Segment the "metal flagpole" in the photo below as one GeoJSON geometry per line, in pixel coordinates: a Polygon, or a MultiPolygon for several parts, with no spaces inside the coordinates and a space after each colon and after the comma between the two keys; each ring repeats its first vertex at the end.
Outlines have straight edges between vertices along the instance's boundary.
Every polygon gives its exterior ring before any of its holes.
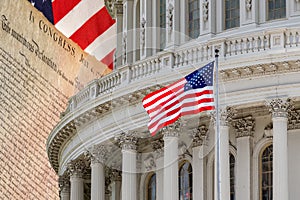
{"type": "Polygon", "coordinates": [[[215,94],[216,104],[215,108],[216,110],[216,119],[215,123],[216,127],[216,133],[215,135],[217,143],[216,142],[217,153],[216,157],[217,163],[216,167],[217,173],[217,199],[220,200],[221,200],[221,189],[220,170],[220,128],[219,103],[219,75],[218,64],[219,50],[217,49],[215,49],[215,86],[216,96],[215,94]]]}

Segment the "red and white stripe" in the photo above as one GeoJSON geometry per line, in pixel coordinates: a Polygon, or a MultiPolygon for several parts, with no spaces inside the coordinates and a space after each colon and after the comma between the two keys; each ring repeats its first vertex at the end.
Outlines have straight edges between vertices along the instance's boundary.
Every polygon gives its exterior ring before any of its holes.
{"type": "Polygon", "coordinates": [[[104,4],[104,0],[53,0],[52,5],[54,20],[54,24],[58,30],[78,44],[84,50],[94,56],[105,64],[112,70],[113,55],[115,50],[116,44],[115,36],[116,30],[115,20],[111,18],[104,4]]]}
{"type": "Polygon", "coordinates": [[[191,114],[195,114],[203,111],[210,110],[214,110],[214,103],[213,86],[207,86],[203,88],[184,91],[184,86],[187,82],[185,78],[184,78],[168,86],[149,94],[143,98],[143,105],[148,114],[150,118],[150,121],[148,125],[149,130],[152,136],[156,134],[157,131],[163,127],[173,123],[182,116],[191,114]]]}

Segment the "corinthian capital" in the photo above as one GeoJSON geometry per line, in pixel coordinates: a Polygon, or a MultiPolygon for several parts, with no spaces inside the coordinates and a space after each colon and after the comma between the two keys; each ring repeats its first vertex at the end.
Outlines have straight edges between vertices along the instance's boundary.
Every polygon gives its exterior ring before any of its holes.
{"type": "Polygon", "coordinates": [[[272,114],[272,117],[283,117],[287,118],[288,117],[288,113],[293,109],[293,105],[291,99],[290,99],[274,98],[276,99],[267,100],[266,103],[267,107],[268,105],[269,110],[272,114]]]}
{"type": "Polygon", "coordinates": [[[165,138],[166,137],[178,137],[180,132],[181,122],[182,121],[178,120],[172,124],[169,125],[163,128],[162,127],[162,132],[165,138]]]}
{"type": "MultiPolygon", "coordinates": [[[[231,107],[226,107],[225,109],[221,109],[219,113],[219,117],[220,125],[225,126],[229,126],[229,124],[232,120],[233,118],[236,114],[236,110],[231,107]]],[[[215,124],[217,119],[216,116],[216,111],[212,111],[214,112],[211,112],[211,118],[213,123],[215,124]]]]}
{"type": "Polygon", "coordinates": [[[106,161],[107,157],[107,152],[108,154],[106,147],[104,145],[99,144],[92,146],[89,150],[89,151],[85,153],[85,156],[89,159],[90,159],[92,164],[95,163],[104,163],[106,161]]]}
{"type": "Polygon", "coordinates": [[[115,139],[119,144],[123,151],[124,150],[129,150],[136,151],[137,149],[137,144],[138,140],[136,136],[135,137],[134,132],[131,132],[125,133],[124,132],[119,135],[115,137],[115,139]]]}
{"type": "Polygon", "coordinates": [[[253,136],[255,124],[255,120],[252,116],[248,116],[248,117],[241,118],[233,120],[233,125],[236,130],[237,134],[236,137],[253,136]]]}
{"type": "Polygon", "coordinates": [[[65,191],[69,191],[70,187],[70,185],[69,176],[67,174],[63,174],[65,175],[59,176],[58,184],[59,183],[60,192],[65,191]]]}
{"type": "Polygon", "coordinates": [[[193,147],[200,146],[203,144],[204,137],[206,136],[208,130],[205,125],[200,125],[200,126],[194,129],[193,129],[192,133],[193,141],[193,147]]]}
{"type": "Polygon", "coordinates": [[[81,178],[86,171],[87,167],[86,161],[85,160],[81,158],[82,159],[74,160],[70,161],[67,166],[67,171],[70,176],[76,176],[81,178]]]}

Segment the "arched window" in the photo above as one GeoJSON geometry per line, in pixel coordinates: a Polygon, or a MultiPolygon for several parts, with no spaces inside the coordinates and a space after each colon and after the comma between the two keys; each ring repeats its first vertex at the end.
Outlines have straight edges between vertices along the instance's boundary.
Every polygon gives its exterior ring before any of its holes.
{"type": "Polygon", "coordinates": [[[239,1],[241,0],[225,0],[225,29],[229,29],[231,28],[238,27],[240,24],[240,8],[239,1]]]}
{"type": "Polygon", "coordinates": [[[159,14],[160,18],[159,20],[160,32],[160,49],[163,50],[165,48],[166,44],[166,0],[159,0],[159,4],[160,12],[159,10],[160,16],[159,14]]]}
{"type": "Polygon", "coordinates": [[[191,200],[192,198],[192,167],[190,163],[188,162],[186,162],[180,167],[179,172],[179,200],[191,200]]]}
{"type": "Polygon", "coordinates": [[[267,0],[267,4],[268,16],[268,20],[272,20],[281,18],[285,18],[286,16],[286,0],[267,0]]]}
{"type": "Polygon", "coordinates": [[[198,37],[200,33],[200,15],[199,4],[199,0],[188,0],[188,4],[189,22],[189,26],[188,31],[189,37],[194,39],[198,37]]]}
{"type": "Polygon", "coordinates": [[[273,179],[272,181],[273,171],[273,146],[271,145],[264,149],[261,155],[260,164],[261,173],[260,176],[260,186],[261,196],[261,200],[271,200],[273,199],[272,195],[273,189],[272,184],[273,186],[273,179]]]}
{"type": "Polygon", "coordinates": [[[148,182],[147,189],[147,200],[156,200],[156,174],[155,174],[151,175],[151,176],[148,182]]]}
{"type": "Polygon", "coordinates": [[[230,153],[229,161],[230,167],[230,200],[235,200],[235,157],[230,153]]]}

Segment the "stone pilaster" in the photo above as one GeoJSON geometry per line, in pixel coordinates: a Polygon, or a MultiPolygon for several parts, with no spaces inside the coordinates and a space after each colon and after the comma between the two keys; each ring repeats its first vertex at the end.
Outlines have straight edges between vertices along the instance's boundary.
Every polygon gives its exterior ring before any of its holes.
{"type": "Polygon", "coordinates": [[[255,120],[251,115],[246,117],[233,120],[233,125],[236,131],[237,144],[236,173],[236,199],[241,199],[250,200],[251,198],[252,175],[251,170],[252,162],[251,154],[252,156],[253,142],[253,137],[255,125],[255,120]]]}
{"type": "Polygon", "coordinates": [[[180,123],[181,122],[177,121],[176,122],[162,129],[164,144],[164,196],[163,200],[178,200],[178,138],[180,131],[180,123]]]}
{"type": "Polygon", "coordinates": [[[157,140],[152,142],[152,147],[154,151],[155,156],[156,168],[156,199],[159,200],[163,200],[163,195],[164,191],[163,186],[164,174],[163,176],[164,160],[164,141],[161,139],[157,140]]]}
{"type": "Polygon", "coordinates": [[[84,189],[83,176],[86,171],[86,161],[83,159],[79,159],[77,160],[73,160],[68,163],[67,170],[70,176],[71,190],[71,200],[82,200],[84,197],[84,189]]]}
{"type": "Polygon", "coordinates": [[[275,98],[277,99],[272,99],[266,102],[272,115],[273,129],[273,200],[289,199],[288,186],[288,162],[287,157],[288,159],[287,144],[287,132],[288,114],[293,107],[289,99],[285,99],[275,98]]]}
{"type": "Polygon", "coordinates": [[[57,182],[59,182],[60,194],[60,199],[63,200],[70,200],[70,180],[69,176],[65,174],[66,175],[63,175],[59,177],[59,181],[57,182]]]}

